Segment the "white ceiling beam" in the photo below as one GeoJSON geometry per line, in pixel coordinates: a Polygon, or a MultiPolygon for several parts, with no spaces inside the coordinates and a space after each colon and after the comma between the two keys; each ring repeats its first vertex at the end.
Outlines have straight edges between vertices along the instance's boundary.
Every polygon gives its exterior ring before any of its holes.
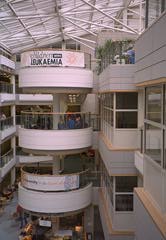
{"type": "MultiPolygon", "coordinates": [[[[36,47],[40,47],[44,45],[51,44],[56,42],[55,40],[55,36],[53,37],[51,37],[44,40],[37,44],[33,44],[35,43],[27,45],[24,47],[18,47],[13,49],[13,53],[17,53],[22,52],[26,50],[28,50],[36,47]]],[[[60,39],[59,40],[60,42],[60,39]]]]}
{"type": "Polygon", "coordinates": [[[57,0],[55,0],[55,6],[57,14],[58,24],[59,22],[59,30],[61,33],[62,42],[64,39],[64,35],[63,28],[62,24],[61,17],[58,6],[57,0]]]}
{"type": "MultiPolygon", "coordinates": [[[[29,26],[27,26],[27,29],[30,29],[37,26],[41,24],[42,23],[37,23],[29,26]]],[[[18,32],[12,34],[12,36],[14,36],[20,33],[25,31],[25,29],[21,29],[23,30],[19,30],[18,32]]],[[[51,17],[51,18],[43,21],[43,22],[47,22],[55,18],[51,17]]],[[[1,38],[0,36],[0,39],[6,39],[6,35],[5,37],[3,37],[1,38]]],[[[9,37],[8,35],[7,37],[9,37]]]]}
{"type": "MultiPolygon", "coordinates": [[[[93,25],[108,29],[113,30],[111,31],[116,31],[114,30],[124,32],[133,33],[133,32],[122,29],[117,28],[109,26],[109,25],[102,24],[100,23],[101,24],[97,23],[91,22],[91,25],[93,25]]],[[[68,17],[68,18],[82,22],[87,23],[88,23],[90,22],[85,20],[72,17],[68,17]]]]}
{"type": "MultiPolygon", "coordinates": [[[[128,8],[128,12],[129,11],[139,16],[140,16],[140,14],[139,12],[135,11],[132,9],[128,8]]],[[[141,15],[141,16],[144,20],[145,16],[143,15],[141,15]]]]}
{"type": "Polygon", "coordinates": [[[92,7],[97,10],[105,16],[109,18],[118,23],[124,27],[125,27],[129,30],[136,34],[138,34],[138,32],[132,28],[120,21],[112,16],[109,15],[98,8],[87,1],[85,0],[80,0],[82,1],[88,5],[92,7]]]}
{"type": "MultiPolygon", "coordinates": [[[[95,41],[88,39],[76,36],[73,36],[73,37],[78,39],[81,40],[86,41],[93,44],[96,44],[96,41],[95,41]]],[[[68,35],[70,35],[69,33],[68,35]]]]}
{"type": "Polygon", "coordinates": [[[123,8],[117,13],[116,18],[119,18],[117,19],[121,18],[122,14],[123,14],[123,10],[126,9],[127,9],[127,8],[131,2],[131,0],[123,0],[123,8]]]}
{"type": "Polygon", "coordinates": [[[85,28],[80,25],[79,25],[68,18],[67,18],[63,16],[62,15],[63,18],[77,27],[80,28],[90,34],[94,36],[96,36],[98,35],[94,33],[88,29],[85,28]]]}
{"type": "Polygon", "coordinates": [[[10,0],[9,2],[9,0],[4,3],[5,4],[0,5],[0,9],[5,6],[9,4],[7,3],[10,3],[16,0],[10,0]]]}
{"type": "Polygon", "coordinates": [[[66,33],[64,34],[73,40],[79,43],[80,43],[85,46],[93,50],[93,51],[96,49],[92,47],[81,41],[77,39],[73,36],[70,35],[66,33]]]}
{"type": "MultiPolygon", "coordinates": [[[[23,21],[20,19],[19,20],[20,24],[22,25],[29,35],[30,35],[34,42],[36,42],[36,41],[33,37],[29,30],[27,28],[23,21]]],[[[13,7],[9,2],[8,5],[10,9],[13,13],[16,17],[17,15],[17,14],[14,8],[13,7]]],[[[6,0],[5,0],[6,2],[8,1],[6,0]]]]}

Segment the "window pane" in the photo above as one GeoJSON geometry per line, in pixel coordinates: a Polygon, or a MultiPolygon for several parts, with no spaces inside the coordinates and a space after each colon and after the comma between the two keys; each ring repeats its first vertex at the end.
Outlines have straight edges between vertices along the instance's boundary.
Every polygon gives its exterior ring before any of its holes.
{"type": "Polygon", "coordinates": [[[158,1],[154,0],[150,0],[149,3],[149,7],[148,22],[148,26],[158,17],[160,16],[161,12],[161,1],[163,0],[156,0],[158,1]]]}
{"type": "Polygon", "coordinates": [[[166,170],[166,130],[164,130],[164,167],[166,170]]]}
{"type": "Polygon", "coordinates": [[[163,109],[164,113],[164,122],[166,126],[166,84],[165,86],[165,90],[164,103],[163,109]]]}
{"type": "Polygon", "coordinates": [[[137,112],[116,112],[116,128],[137,128],[137,112]]]}
{"type": "Polygon", "coordinates": [[[119,176],[121,177],[116,177],[116,192],[133,192],[133,188],[137,186],[137,177],[135,176],[119,176]]]}
{"type": "Polygon", "coordinates": [[[150,120],[157,122],[161,122],[161,107],[162,91],[162,87],[160,86],[156,86],[154,87],[150,87],[146,89],[146,117],[149,121],[150,120]]]}
{"type": "Polygon", "coordinates": [[[138,94],[136,92],[132,92],[132,93],[127,92],[125,93],[116,93],[116,109],[137,109],[137,102],[138,96],[137,98],[138,94]]]}
{"type": "Polygon", "coordinates": [[[116,200],[116,211],[133,211],[133,195],[127,194],[128,195],[117,194],[115,200],[116,198],[115,202],[116,200]]]}
{"type": "Polygon", "coordinates": [[[162,133],[161,129],[156,127],[149,124],[146,124],[145,127],[145,137],[146,135],[145,144],[145,153],[149,156],[156,162],[160,165],[161,165],[161,147],[162,133]]]}

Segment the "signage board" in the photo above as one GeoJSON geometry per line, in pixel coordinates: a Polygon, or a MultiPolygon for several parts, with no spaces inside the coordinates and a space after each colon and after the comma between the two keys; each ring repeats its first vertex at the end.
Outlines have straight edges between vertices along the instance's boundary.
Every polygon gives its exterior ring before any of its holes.
{"type": "Polygon", "coordinates": [[[82,69],[85,65],[84,60],[84,53],[80,52],[62,51],[48,50],[44,50],[40,51],[34,50],[35,51],[30,51],[22,53],[21,56],[21,67],[82,67],[82,69]]]}
{"type": "Polygon", "coordinates": [[[51,221],[39,219],[39,226],[50,227],[51,227],[51,221]]]}
{"type": "Polygon", "coordinates": [[[46,176],[31,174],[23,174],[22,177],[22,183],[24,187],[31,189],[39,190],[44,191],[63,191],[70,190],[74,189],[79,188],[79,175],[74,175],[50,176],[46,176]]]}

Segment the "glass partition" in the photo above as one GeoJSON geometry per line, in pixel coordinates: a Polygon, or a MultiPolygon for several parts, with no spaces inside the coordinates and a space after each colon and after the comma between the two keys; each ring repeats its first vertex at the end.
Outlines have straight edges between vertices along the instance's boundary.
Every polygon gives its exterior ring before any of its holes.
{"type": "Polygon", "coordinates": [[[30,112],[22,112],[21,115],[21,123],[22,127],[29,129],[34,129],[53,130],[63,130],[80,129],[87,128],[91,126],[91,124],[90,113],[75,112],[65,113],[54,113],[46,112],[48,113],[30,112]]]}
{"type": "Polygon", "coordinates": [[[160,165],[161,165],[161,158],[162,140],[162,133],[161,129],[155,126],[149,124],[145,124],[145,153],[149,156],[157,163],[160,165]]]}
{"type": "Polygon", "coordinates": [[[12,84],[0,81],[0,93],[13,93],[13,85],[12,84]]]}
{"type": "Polygon", "coordinates": [[[137,187],[137,176],[118,176],[120,177],[115,177],[116,182],[115,185],[115,204],[116,202],[115,210],[118,211],[133,211],[133,191],[134,187],[137,187]]]}
{"type": "Polygon", "coordinates": [[[7,117],[6,119],[0,120],[0,130],[2,131],[6,129],[11,127],[12,125],[13,127],[13,117],[7,117]]]}
{"type": "Polygon", "coordinates": [[[162,86],[153,86],[155,87],[150,87],[146,88],[146,119],[156,122],[162,123],[161,122],[161,114],[162,96],[162,86]]]}
{"type": "Polygon", "coordinates": [[[0,162],[0,166],[1,168],[5,166],[6,164],[12,160],[14,156],[13,153],[13,149],[12,149],[6,153],[2,156],[1,155],[0,162]]]}
{"type": "Polygon", "coordinates": [[[166,0],[146,0],[146,11],[145,26],[146,28],[155,21],[155,19],[159,17],[161,14],[166,8],[166,0]]]}

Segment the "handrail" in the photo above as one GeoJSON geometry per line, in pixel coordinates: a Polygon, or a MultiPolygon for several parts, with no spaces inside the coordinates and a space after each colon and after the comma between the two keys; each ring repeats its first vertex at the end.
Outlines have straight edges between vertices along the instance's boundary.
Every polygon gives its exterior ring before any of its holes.
{"type": "Polygon", "coordinates": [[[67,112],[63,113],[51,112],[38,112],[26,111],[22,111],[21,114],[21,126],[24,128],[28,129],[57,130],[62,130],[79,129],[83,129],[91,126],[91,122],[90,113],[78,112],[67,112]]]}
{"type": "Polygon", "coordinates": [[[140,146],[139,144],[140,152],[141,153],[143,153],[143,150],[144,146],[143,148],[144,144],[144,139],[143,138],[144,132],[143,127],[140,127],[139,130],[139,142],[140,146]]]}
{"type": "Polygon", "coordinates": [[[45,114],[52,115],[65,115],[80,114],[88,114],[91,112],[42,112],[38,111],[40,112],[36,111],[32,112],[34,111],[21,111],[21,114],[36,114],[40,115],[41,113],[41,115],[45,114]]]}
{"type": "Polygon", "coordinates": [[[39,191],[53,192],[72,191],[78,189],[83,188],[88,185],[91,181],[88,179],[87,174],[89,170],[89,169],[86,170],[78,173],[66,174],[52,174],[54,175],[48,174],[42,174],[44,175],[33,173],[29,173],[22,169],[21,170],[21,185],[26,188],[29,189],[39,191]]]}
{"type": "Polygon", "coordinates": [[[64,177],[62,176],[78,175],[82,174],[87,173],[91,170],[88,169],[84,170],[84,171],[73,173],[69,174],[71,173],[67,174],[51,174],[53,175],[49,174],[44,174],[30,173],[24,170],[23,168],[26,168],[24,167],[29,168],[27,166],[23,166],[21,169],[21,173],[23,173],[32,175],[37,176],[44,176],[42,177],[46,176],[55,177],[55,176],[62,177],[60,176],[64,177]]]}

